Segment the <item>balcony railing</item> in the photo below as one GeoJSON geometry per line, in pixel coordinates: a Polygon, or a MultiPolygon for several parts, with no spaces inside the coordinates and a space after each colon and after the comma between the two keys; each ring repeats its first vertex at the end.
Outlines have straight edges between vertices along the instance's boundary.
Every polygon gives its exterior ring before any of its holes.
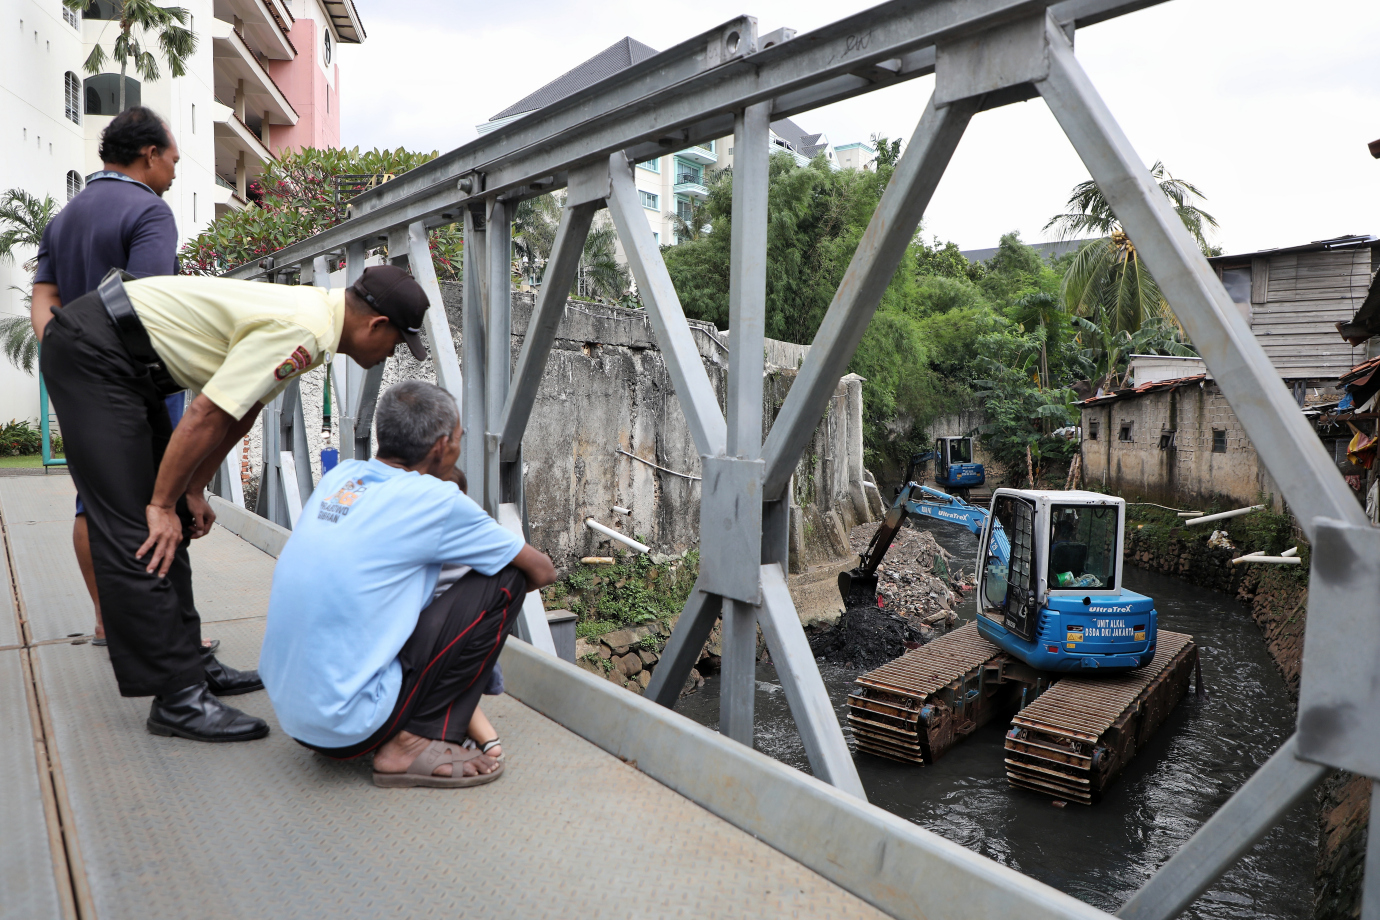
{"type": "Polygon", "coordinates": [[[677,155],[683,159],[702,165],[712,165],[718,163],[718,157],[715,147],[715,142],[711,141],[706,144],[693,147],[680,151],[677,155]]]}

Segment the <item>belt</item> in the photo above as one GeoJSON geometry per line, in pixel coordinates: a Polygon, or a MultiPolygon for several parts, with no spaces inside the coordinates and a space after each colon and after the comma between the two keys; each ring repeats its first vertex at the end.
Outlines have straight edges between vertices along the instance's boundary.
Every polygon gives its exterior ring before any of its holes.
{"type": "Polygon", "coordinates": [[[135,280],[133,276],[119,269],[112,269],[98,285],[97,293],[119,336],[127,351],[134,360],[147,368],[154,384],[161,396],[165,397],[181,391],[183,387],[174,380],[154,348],[146,330],[129,300],[124,287],[124,280],[135,280]]]}

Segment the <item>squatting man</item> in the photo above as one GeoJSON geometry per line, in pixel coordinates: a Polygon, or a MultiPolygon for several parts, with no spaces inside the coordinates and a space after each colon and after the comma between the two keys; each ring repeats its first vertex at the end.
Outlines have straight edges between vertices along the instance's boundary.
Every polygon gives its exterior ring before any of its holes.
{"type": "Polygon", "coordinates": [[[379,399],[374,418],[379,453],[375,459],[344,461],[324,476],[305,506],[276,566],[259,669],[282,728],[300,743],[331,758],[350,759],[373,753],[373,781],[380,786],[465,787],[490,782],[503,773],[495,735],[477,707],[527,593],[555,582],[552,560],[496,523],[456,485],[462,428],[454,398],[433,384],[413,380],[394,385],[379,399]],[[438,591],[443,565],[456,580],[438,591]]]}

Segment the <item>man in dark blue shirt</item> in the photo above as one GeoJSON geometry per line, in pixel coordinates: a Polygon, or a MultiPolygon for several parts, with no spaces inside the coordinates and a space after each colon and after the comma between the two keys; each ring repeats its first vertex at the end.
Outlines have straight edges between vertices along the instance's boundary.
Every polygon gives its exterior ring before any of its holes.
{"type": "MultiPolygon", "coordinates": [[[[173,182],[180,151],[162,119],[149,108],[134,106],[115,118],[102,134],[100,152],[105,168],[89,177],[87,184],[48,224],[41,241],[33,290],[31,319],[40,342],[54,310],[95,289],[110,268],[120,268],[137,277],[177,274],[177,228],[172,210],[161,198],[173,182]]],[[[78,496],[73,537],[78,562],[96,609],[96,644],[105,645],[104,629],[91,556],[87,519],[78,496]]],[[[172,425],[177,425],[183,410],[183,394],[169,396],[166,403],[172,425]]]]}

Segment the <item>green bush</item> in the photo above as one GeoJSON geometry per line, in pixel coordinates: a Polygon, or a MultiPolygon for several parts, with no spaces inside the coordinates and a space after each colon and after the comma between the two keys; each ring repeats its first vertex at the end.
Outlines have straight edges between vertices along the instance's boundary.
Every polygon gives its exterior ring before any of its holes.
{"type": "Polygon", "coordinates": [[[14,456],[35,454],[41,452],[41,432],[31,427],[27,420],[12,420],[0,429],[0,455],[14,456]]]}
{"type": "Polygon", "coordinates": [[[698,553],[691,551],[685,558],[661,565],[654,564],[648,555],[622,557],[614,566],[591,566],[582,564],[564,578],[543,592],[547,607],[562,606],[577,615],[577,636],[588,638],[626,627],[671,619],[679,615],[689,595],[698,572],[698,553]]]}

